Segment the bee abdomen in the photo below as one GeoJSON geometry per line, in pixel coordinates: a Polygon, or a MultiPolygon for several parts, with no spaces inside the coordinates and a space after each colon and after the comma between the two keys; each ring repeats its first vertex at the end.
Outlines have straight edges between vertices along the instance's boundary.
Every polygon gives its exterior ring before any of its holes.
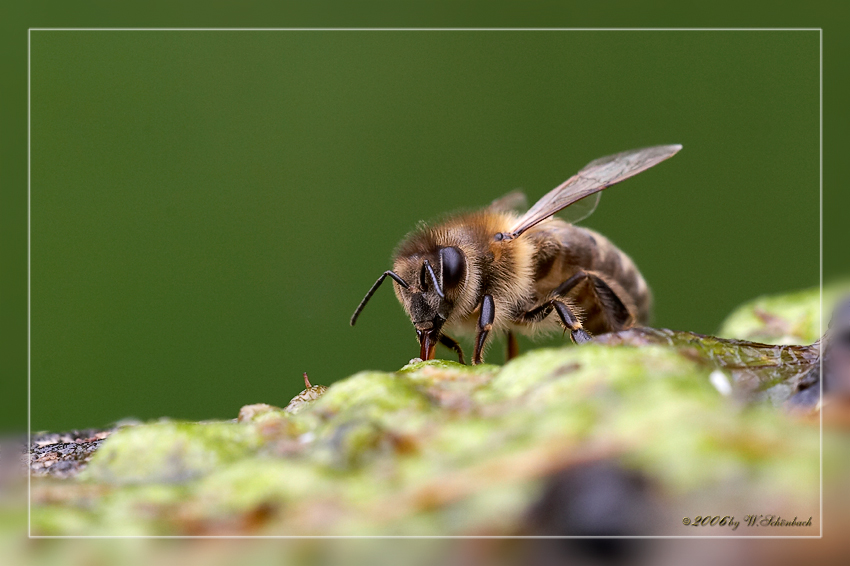
{"type": "Polygon", "coordinates": [[[652,299],[648,286],[631,258],[602,235],[592,231],[555,221],[540,231],[535,273],[538,295],[541,299],[552,292],[562,283],[577,273],[582,271],[602,280],[602,285],[594,285],[589,279],[579,284],[568,293],[568,298],[581,311],[580,319],[590,333],[599,333],[613,331],[635,324],[645,324],[649,321],[652,299]]]}

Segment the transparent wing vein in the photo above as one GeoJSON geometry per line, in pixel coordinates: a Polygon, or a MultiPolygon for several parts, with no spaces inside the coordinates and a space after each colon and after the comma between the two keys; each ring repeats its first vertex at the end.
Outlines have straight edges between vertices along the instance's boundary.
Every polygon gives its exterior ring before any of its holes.
{"type": "MultiPolygon", "coordinates": [[[[662,145],[622,152],[592,161],[575,175],[545,195],[514,224],[509,236],[514,239],[528,229],[568,206],[576,202],[639,173],[673,156],[681,149],[682,145],[662,145]]],[[[587,199],[588,204],[592,204],[590,213],[598,201],[598,199],[587,199]]]]}

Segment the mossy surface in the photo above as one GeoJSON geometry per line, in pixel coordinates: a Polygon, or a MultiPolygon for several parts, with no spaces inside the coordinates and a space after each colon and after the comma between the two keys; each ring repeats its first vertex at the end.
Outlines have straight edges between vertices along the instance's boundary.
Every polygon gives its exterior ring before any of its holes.
{"type": "Polygon", "coordinates": [[[773,344],[810,344],[816,341],[826,329],[833,311],[841,300],[850,297],[850,280],[837,282],[823,288],[823,312],[820,307],[821,295],[819,287],[784,295],[759,297],[741,306],[728,316],[720,328],[719,336],[742,339],[773,344]]]}
{"type": "MultiPolygon", "coordinates": [[[[185,534],[274,535],[400,535],[529,534],[529,514],[555,475],[592,461],[605,461],[648,478],[664,510],[651,526],[653,534],[695,534],[682,524],[682,517],[706,512],[743,515],[758,508],[794,515],[817,515],[819,480],[819,432],[816,420],[796,417],[767,404],[724,395],[710,377],[715,368],[672,344],[618,345],[593,344],[530,351],[502,367],[490,365],[472,367],[439,360],[410,364],[393,373],[365,371],[326,387],[311,386],[284,408],[256,404],[242,409],[237,420],[190,423],[165,420],[121,428],[104,441],[82,473],[70,479],[32,478],[32,534],[59,535],[185,534]]],[[[796,322],[789,332],[803,343],[811,341],[811,320],[818,317],[812,291],[757,301],[732,314],[723,333],[743,332],[742,338],[768,335],[773,318],[751,314],[758,308],[796,322]]],[[[729,534],[718,530],[696,534],[729,534]]]]}
{"type": "Polygon", "coordinates": [[[253,453],[260,446],[260,437],[256,429],[231,422],[217,422],[195,423],[164,420],[144,425],[126,427],[113,434],[109,442],[105,442],[96,454],[97,464],[82,472],[81,479],[111,484],[184,483],[253,453]]]}

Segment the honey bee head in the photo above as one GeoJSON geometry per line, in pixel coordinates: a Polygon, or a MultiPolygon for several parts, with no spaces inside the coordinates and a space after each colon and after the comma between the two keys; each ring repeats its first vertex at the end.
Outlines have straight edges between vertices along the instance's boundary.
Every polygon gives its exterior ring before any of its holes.
{"type": "Polygon", "coordinates": [[[420,252],[397,256],[393,270],[407,283],[407,287],[399,284],[395,286],[396,295],[414,325],[420,345],[420,357],[425,360],[433,358],[436,345],[440,338],[442,328],[451,315],[456,303],[463,293],[468,271],[466,256],[460,248],[453,246],[437,247],[425,253],[420,252]]]}
{"type": "Polygon", "coordinates": [[[414,326],[420,345],[420,357],[424,360],[432,359],[444,325],[471,312],[476,306],[475,295],[480,276],[478,264],[475,260],[476,250],[463,230],[432,229],[424,225],[402,241],[394,254],[393,270],[385,271],[365,295],[349,321],[353,326],[365,306],[382,282],[388,277],[394,280],[394,292],[414,326]]]}

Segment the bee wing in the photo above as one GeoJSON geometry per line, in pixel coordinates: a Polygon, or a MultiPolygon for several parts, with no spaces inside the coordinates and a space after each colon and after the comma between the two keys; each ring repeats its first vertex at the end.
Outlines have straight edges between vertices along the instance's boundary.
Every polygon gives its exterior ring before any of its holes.
{"type": "Polygon", "coordinates": [[[488,207],[491,210],[499,212],[512,212],[516,211],[523,212],[528,209],[528,201],[526,195],[520,190],[514,190],[493,201],[488,207]]]}
{"type": "Polygon", "coordinates": [[[568,222],[575,224],[585,219],[594,213],[601,199],[602,192],[600,191],[583,198],[570,205],[560,212],[559,216],[568,222]]]}
{"type": "MultiPolygon", "coordinates": [[[[567,221],[571,223],[577,223],[593,214],[599,203],[601,196],[601,192],[597,192],[579,200],[567,208],[561,215],[567,221]]],[[[528,203],[527,196],[520,190],[515,190],[500,197],[491,202],[487,209],[498,212],[515,212],[522,213],[528,210],[528,203]]]]}
{"type": "Polygon", "coordinates": [[[675,155],[683,147],[677,144],[651,147],[627,151],[598,159],[591,162],[575,175],[545,195],[515,223],[510,232],[504,236],[508,239],[516,238],[531,227],[555,214],[562,209],[576,202],[639,173],[675,155]]]}

